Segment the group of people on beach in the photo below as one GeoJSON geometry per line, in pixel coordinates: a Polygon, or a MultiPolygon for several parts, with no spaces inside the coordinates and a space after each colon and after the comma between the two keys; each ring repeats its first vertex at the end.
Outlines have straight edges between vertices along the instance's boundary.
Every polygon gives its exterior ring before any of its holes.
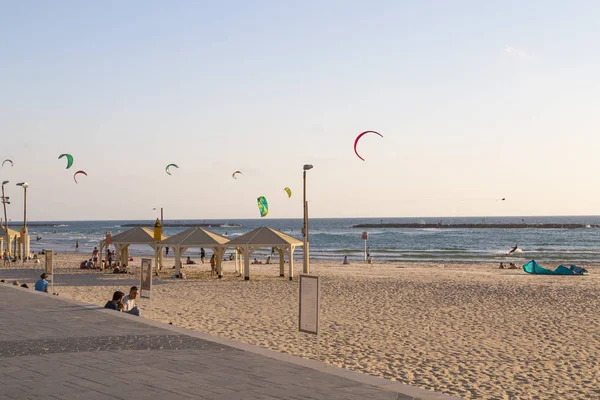
{"type": "Polygon", "coordinates": [[[499,270],[500,269],[518,269],[517,265],[515,263],[511,262],[508,267],[505,267],[503,262],[500,262],[499,270]]]}
{"type": "Polygon", "coordinates": [[[113,273],[127,273],[128,271],[126,266],[121,266],[119,263],[113,264],[113,260],[115,260],[115,251],[113,250],[107,249],[106,254],[106,259],[99,260],[100,255],[97,247],[94,247],[92,254],[92,258],[85,260],[80,263],[80,269],[98,269],[102,271],[106,269],[112,270],[113,273]]]}
{"type": "Polygon", "coordinates": [[[110,309],[131,314],[133,315],[140,316],[141,315],[141,311],[137,305],[136,300],[138,297],[139,290],[137,286],[132,286],[127,296],[123,292],[119,291],[114,292],[112,299],[107,302],[104,308],[110,309]]]}
{"type": "MultiPolygon", "coordinates": [[[[212,276],[216,275],[217,271],[216,266],[216,254],[213,253],[209,261],[211,268],[211,276],[212,276]]],[[[205,262],[206,254],[205,250],[201,247],[200,257],[201,263],[204,264],[205,262]]],[[[197,263],[193,260],[192,260],[190,256],[188,256],[185,263],[187,265],[194,265],[197,263]]]]}

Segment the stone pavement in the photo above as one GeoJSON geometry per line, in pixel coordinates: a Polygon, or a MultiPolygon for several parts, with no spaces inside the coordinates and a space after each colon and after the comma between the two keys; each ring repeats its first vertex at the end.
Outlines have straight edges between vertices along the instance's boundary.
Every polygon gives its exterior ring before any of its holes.
{"type": "Polygon", "coordinates": [[[20,288],[0,284],[0,400],[13,399],[219,399],[354,399],[404,399],[443,400],[452,397],[428,391],[253,346],[174,327],[153,321],[20,288]]]}

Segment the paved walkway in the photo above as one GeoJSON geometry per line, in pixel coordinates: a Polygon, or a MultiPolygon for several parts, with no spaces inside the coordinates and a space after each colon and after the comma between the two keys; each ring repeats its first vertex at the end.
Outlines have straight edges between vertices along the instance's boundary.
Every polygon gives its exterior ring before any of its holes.
{"type": "Polygon", "coordinates": [[[199,333],[89,305],[83,305],[66,299],[0,284],[0,400],[11,399],[223,399],[356,399],[400,399],[447,400],[451,397],[284,354],[199,333]]]}

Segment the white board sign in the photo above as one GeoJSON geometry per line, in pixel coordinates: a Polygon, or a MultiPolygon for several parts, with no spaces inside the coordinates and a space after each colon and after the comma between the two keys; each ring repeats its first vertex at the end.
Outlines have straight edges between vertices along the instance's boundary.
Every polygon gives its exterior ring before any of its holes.
{"type": "Polygon", "coordinates": [[[151,298],[152,276],[152,259],[142,258],[141,263],[140,285],[141,289],[141,297],[151,298]]]}
{"type": "Polygon", "coordinates": [[[44,250],[45,254],[45,271],[46,275],[52,275],[53,273],[53,250],[44,250]]]}
{"type": "Polygon", "coordinates": [[[317,335],[319,328],[320,289],[318,276],[312,275],[301,274],[299,281],[299,331],[317,335]]]}

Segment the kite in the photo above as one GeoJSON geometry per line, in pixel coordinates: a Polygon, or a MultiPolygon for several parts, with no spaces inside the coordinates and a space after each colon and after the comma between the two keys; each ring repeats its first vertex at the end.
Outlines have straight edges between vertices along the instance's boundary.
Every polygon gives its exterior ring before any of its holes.
{"type": "Polygon", "coordinates": [[[232,177],[233,179],[237,179],[236,176],[236,174],[242,174],[242,172],[238,170],[234,172],[233,171],[232,177]]]}
{"type": "Polygon", "coordinates": [[[2,163],[2,168],[6,162],[8,162],[12,165],[10,166],[14,166],[14,164],[12,160],[8,159],[4,160],[2,163]]]}
{"type": "Polygon", "coordinates": [[[359,141],[362,137],[363,136],[368,133],[373,133],[378,135],[383,138],[383,137],[380,133],[373,131],[364,131],[357,136],[354,142],[354,150],[356,154],[361,160],[365,161],[364,158],[361,157],[357,151],[357,145],[359,141]]]}
{"type": "Polygon", "coordinates": [[[87,176],[87,173],[85,172],[86,171],[80,170],[76,172],[75,173],[73,176],[75,183],[78,183],[76,177],[78,174],[82,174],[86,176],[87,176]]]}
{"type": "Polygon", "coordinates": [[[287,194],[289,199],[291,197],[292,193],[290,188],[289,187],[285,187],[287,188],[284,188],[284,190],[287,194]]]}
{"type": "Polygon", "coordinates": [[[68,169],[72,166],[73,162],[73,158],[72,155],[68,154],[62,154],[57,158],[60,159],[66,156],[67,160],[67,165],[66,169],[68,169]]]}
{"type": "Polygon", "coordinates": [[[172,166],[178,168],[179,168],[178,165],[172,163],[172,164],[167,165],[165,169],[166,173],[170,175],[171,175],[169,168],[172,166]]]}
{"type": "Polygon", "coordinates": [[[268,206],[267,199],[263,196],[261,196],[257,198],[258,207],[261,215],[261,217],[265,217],[268,213],[268,206]]]}

